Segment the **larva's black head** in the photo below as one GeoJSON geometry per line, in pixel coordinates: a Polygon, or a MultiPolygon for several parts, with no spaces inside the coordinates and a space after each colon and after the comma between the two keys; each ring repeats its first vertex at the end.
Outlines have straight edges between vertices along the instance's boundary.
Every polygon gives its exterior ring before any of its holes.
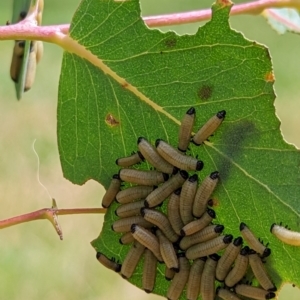
{"type": "Polygon", "coordinates": [[[234,246],[238,247],[238,246],[242,245],[243,241],[242,237],[237,237],[233,242],[234,246]]]}
{"type": "Polygon", "coordinates": [[[111,228],[113,232],[114,230],[113,224],[112,223],[111,228]]]}
{"type": "Polygon", "coordinates": [[[178,188],[178,189],[173,192],[177,195],[180,195],[181,193],[182,188],[178,188]]]}
{"type": "Polygon", "coordinates": [[[219,172],[217,171],[215,171],[210,174],[210,178],[213,180],[215,180],[219,178],[219,172]]]}
{"type": "Polygon", "coordinates": [[[145,292],[149,294],[150,293],[153,291],[149,289],[144,289],[145,292]]]}
{"type": "Polygon", "coordinates": [[[18,41],[18,43],[17,43],[20,48],[24,48],[25,46],[25,41],[18,41]]]}
{"type": "Polygon", "coordinates": [[[144,161],[145,158],[144,157],[140,151],[137,151],[137,153],[141,160],[144,161]]]}
{"type": "Polygon", "coordinates": [[[149,204],[147,200],[144,201],[144,206],[147,208],[149,208],[149,204]]]}
{"type": "Polygon", "coordinates": [[[196,165],[196,169],[197,171],[201,171],[203,169],[204,165],[203,161],[199,160],[198,160],[196,165]]]}
{"type": "Polygon", "coordinates": [[[179,172],[182,178],[187,179],[188,177],[188,173],[184,170],[180,170],[180,172],[179,172]]]}
{"type": "Polygon", "coordinates": [[[123,245],[122,239],[120,237],[119,242],[119,243],[123,245]]]}
{"type": "Polygon", "coordinates": [[[271,288],[267,290],[270,292],[276,292],[277,291],[277,287],[275,285],[271,288]]]}
{"type": "Polygon", "coordinates": [[[172,175],[174,175],[178,173],[179,169],[178,168],[174,166],[173,168],[172,175]]]}
{"type": "Polygon", "coordinates": [[[186,235],[184,230],[182,229],[181,228],[180,235],[183,237],[186,235]]]}
{"type": "Polygon", "coordinates": [[[215,233],[219,233],[223,232],[224,228],[224,226],[222,225],[216,225],[214,229],[215,233]]]}
{"type": "Polygon", "coordinates": [[[233,238],[233,237],[230,233],[229,235],[225,235],[223,239],[223,242],[226,244],[232,243],[231,242],[233,238]]]}
{"type": "Polygon", "coordinates": [[[208,215],[212,218],[215,218],[216,216],[215,211],[211,209],[208,208],[207,211],[208,215]]]}
{"type": "Polygon", "coordinates": [[[122,265],[120,264],[116,264],[115,271],[115,272],[119,273],[121,271],[122,265]]]}
{"type": "MultiPolygon", "coordinates": [[[[120,181],[120,177],[119,174],[115,174],[111,177],[114,179],[119,179],[120,181]]],[[[116,161],[117,161],[117,160],[116,159],[116,161]]]]}
{"type": "Polygon", "coordinates": [[[163,174],[163,178],[165,182],[166,181],[169,179],[169,175],[165,173],[161,173],[163,174]]]}
{"type": "Polygon", "coordinates": [[[214,253],[214,254],[209,255],[209,259],[210,258],[215,261],[218,261],[219,260],[221,256],[217,255],[219,254],[214,253]]]}
{"type": "Polygon", "coordinates": [[[276,294],[273,292],[268,292],[270,293],[266,294],[265,299],[271,299],[275,298],[276,294]]]}
{"type": "Polygon", "coordinates": [[[161,141],[164,141],[161,139],[157,139],[155,143],[155,146],[158,147],[161,141]]]}
{"type": "Polygon", "coordinates": [[[270,228],[270,232],[272,233],[274,232],[272,232],[274,227],[276,224],[277,223],[273,223],[270,228]]]}
{"type": "Polygon", "coordinates": [[[226,111],[224,110],[220,111],[215,115],[220,119],[224,119],[226,115],[226,111]]]}
{"type": "Polygon", "coordinates": [[[243,230],[248,227],[247,226],[245,223],[241,222],[240,225],[241,226],[239,227],[241,232],[243,230]]]}
{"type": "Polygon", "coordinates": [[[174,278],[168,278],[170,277],[165,276],[165,279],[168,281],[170,281],[174,278]]]}
{"type": "Polygon", "coordinates": [[[146,213],[146,211],[144,211],[148,208],[142,207],[140,210],[141,216],[144,217],[146,213]]]}
{"type": "Polygon", "coordinates": [[[137,228],[137,224],[132,224],[131,227],[131,233],[134,233],[135,232],[137,228]]]}
{"type": "Polygon", "coordinates": [[[102,254],[101,252],[97,252],[96,255],[96,259],[99,259],[102,254]]]}
{"type": "Polygon", "coordinates": [[[206,261],[207,260],[207,256],[203,257],[201,257],[199,258],[203,261],[206,261]]]}
{"type": "Polygon", "coordinates": [[[262,255],[262,258],[268,257],[271,253],[271,249],[269,248],[265,248],[265,249],[262,255]]]}
{"type": "Polygon", "coordinates": [[[248,246],[246,246],[242,248],[240,252],[240,255],[245,256],[249,253],[250,250],[248,246]]]}
{"type": "Polygon", "coordinates": [[[255,250],[251,249],[249,249],[248,253],[249,255],[253,255],[257,253],[255,250]]]}
{"type": "Polygon", "coordinates": [[[118,165],[118,160],[120,159],[116,159],[115,162],[116,165],[118,165]]]}
{"type": "Polygon", "coordinates": [[[115,211],[115,215],[118,216],[117,209],[115,211]]]}
{"type": "Polygon", "coordinates": [[[180,272],[179,271],[179,268],[177,267],[178,268],[174,267],[170,269],[176,273],[180,272]]]}
{"type": "Polygon", "coordinates": [[[189,108],[187,112],[186,113],[186,114],[191,115],[195,114],[195,112],[196,112],[194,107],[190,107],[192,108],[189,108]]]}
{"type": "Polygon", "coordinates": [[[221,288],[221,286],[218,286],[216,290],[216,295],[218,295],[219,291],[221,288]]]}
{"type": "Polygon", "coordinates": [[[147,141],[144,137],[139,137],[137,140],[137,144],[138,144],[144,140],[147,141]]]}
{"type": "Polygon", "coordinates": [[[193,183],[198,181],[198,175],[197,174],[193,174],[195,175],[190,176],[188,180],[189,182],[193,183]]]}

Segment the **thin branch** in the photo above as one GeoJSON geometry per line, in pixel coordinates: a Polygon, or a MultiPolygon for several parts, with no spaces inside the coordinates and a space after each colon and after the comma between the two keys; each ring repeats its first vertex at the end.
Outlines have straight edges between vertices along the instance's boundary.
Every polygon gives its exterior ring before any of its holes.
{"type": "Polygon", "coordinates": [[[60,215],[86,214],[104,214],[107,210],[103,208],[81,208],[63,209],[59,209],[54,207],[52,208],[46,208],[42,209],[29,213],[14,217],[0,221],[0,229],[6,228],[12,226],[31,221],[43,219],[47,219],[51,222],[61,239],[62,239],[62,232],[58,222],[57,216],[60,215]]]}
{"type": "MultiPolygon", "coordinates": [[[[163,15],[143,17],[143,19],[148,27],[157,27],[175,25],[191,23],[209,20],[211,17],[211,9],[207,9],[203,10],[199,10],[182,13],[169,14],[163,15]]],[[[264,10],[268,8],[293,8],[300,9],[300,0],[259,0],[255,1],[236,5],[234,5],[231,10],[231,15],[252,14],[260,14],[264,10]]]]}
{"type": "MultiPolygon", "coordinates": [[[[62,45],[61,40],[64,35],[68,33],[70,25],[68,24],[48,26],[35,26],[31,19],[27,20],[26,19],[21,22],[7,26],[0,26],[0,40],[15,40],[19,39],[39,40],[52,43],[56,43],[62,45]]],[[[142,17],[148,27],[155,27],[175,25],[204,21],[211,19],[211,9],[205,9],[203,10],[199,10],[181,13],[170,14],[154,16],[142,17]]],[[[270,8],[291,8],[300,9],[300,0],[259,0],[251,2],[236,5],[235,4],[231,10],[231,15],[252,14],[259,14],[264,10],[270,8]]]]}

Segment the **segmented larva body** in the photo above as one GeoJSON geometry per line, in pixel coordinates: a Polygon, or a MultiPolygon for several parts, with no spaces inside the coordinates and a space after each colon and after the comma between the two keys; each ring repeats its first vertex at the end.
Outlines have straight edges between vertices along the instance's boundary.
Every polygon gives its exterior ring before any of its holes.
{"type": "Polygon", "coordinates": [[[123,262],[121,269],[121,276],[126,279],[130,278],[133,274],[139,261],[143,254],[146,247],[137,241],[135,241],[126,256],[123,262]]]}
{"type": "Polygon", "coordinates": [[[173,243],[177,242],[179,238],[179,237],[172,228],[170,223],[169,220],[166,215],[159,211],[157,211],[153,209],[141,208],[141,213],[145,220],[146,220],[159,228],[169,240],[173,243]]]}
{"type": "Polygon", "coordinates": [[[205,211],[207,207],[207,203],[217,184],[219,179],[219,172],[215,171],[205,178],[199,187],[196,193],[193,205],[193,215],[196,217],[201,217],[205,211]]]}
{"type": "Polygon", "coordinates": [[[186,152],[187,149],[190,142],[191,134],[194,124],[196,112],[194,107],[191,107],[186,113],[183,118],[181,122],[181,125],[179,131],[178,146],[178,150],[182,152],[186,152]]]}
{"type": "Polygon", "coordinates": [[[116,161],[116,164],[121,167],[125,167],[126,168],[134,165],[139,163],[143,161],[144,159],[143,155],[138,151],[127,157],[118,158],[116,161]]]}
{"type": "Polygon", "coordinates": [[[167,294],[167,298],[170,300],[177,300],[180,296],[188,280],[190,269],[190,264],[188,260],[184,255],[184,253],[180,254],[178,258],[179,262],[179,272],[175,274],[173,279],[169,287],[167,294]]]}
{"type": "Polygon", "coordinates": [[[144,200],[141,200],[134,202],[120,205],[115,211],[115,214],[119,217],[124,218],[133,216],[140,215],[140,211],[143,206],[144,208],[144,200]]]}
{"type": "Polygon", "coordinates": [[[184,236],[180,241],[179,246],[182,250],[186,250],[190,247],[196,244],[205,242],[214,238],[218,237],[223,230],[224,230],[224,226],[222,225],[210,225],[193,234],[188,236],[184,236]]]}
{"type": "Polygon", "coordinates": [[[116,196],[120,190],[121,185],[121,181],[118,174],[114,174],[112,178],[112,180],[109,187],[108,188],[102,199],[102,205],[104,208],[108,208],[114,200],[116,197],[116,196]]]}
{"type": "Polygon", "coordinates": [[[156,276],[157,260],[155,256],[149,249],[145,249],[144,256],[144,264],[142,280],[142,286],[146,293],[150,293],[153,291],[155,284],[156,276]]]}
{"type": "Polygon", "coordinates": [[[251,249],[249,253],[249,263],[253,272],[254,275],[260,284],[265,290],[269,291],[273,291],[273,292],[277,290],[276,286],[273,284],[269,277],[263,264],[261,259],[255,251],[251,249]]]}
{"type": "Polygon", "coordinates": [[[202,299],[203,300],[214,300],[215,298],[215,272],[218,260],[220,256],[216,254],[212,254],[214,255],[210,255],[208,259],[207,259],[203,270],[201,279],[200,292],[202,299]]]}
{"type": "Polygon", "coordinates": [[[276,296],[274,292],[270,292],[265,290],[261,288],[255,287],[249,285],[243,284],[238,284],[235,288],[235,292],[240,295],[254,299],[260,300],[271,299],[275,298],[275,296],[276,296]]]}
{"type": "Polygon", "coordinates": [[[173,229],[176,233],[177,235],[181,235],[181,233],[180,232],[184,225],[181,219],[180,212],[180,197],[181,189],[178,189],[174,192],[173,192],[169,198],[167,206],[167,215],[171,225],[173,229]]]}
{"type": "Polygon", "coordinates": [[[200,292],[201,278],[205,263],[207,258],[205,257],[194,260],[191,266],[188,280],[187,285],[187,290],[186,294],[188,300],[197,300],[198,297],[200,292]]]}
{"type": "Polygon", "coordinates": [[[157,139],[155,144],[158,152],[164,159],[174,166],[182,170],[191,171],[201,171],[204,165],[202,161],[190,156],[185,156],[187,155],[183,154],[164,141],[160,139],[157,139]]]}
{"type": "Polygon", "coordinates": [[[168,268],[177,272],[179,271],[179,264],[177,256],[173,245],[169,239],[158,229],[156,232],[156,234],[159,240],[160,248],[160,252],[167,267],[168,268]]]}
{"type": "Polygon", "coordinates": [[[282,225],[272,224],[272,225],[270,230],[272,234],[274,234],[278,239],[287,244],[290,245],[296,246],[300,246],[300,232],[298,232],[290,230],[286,227],[280,226],[282,225]]]}
{"type": "Polygon", "coordinates": [[[129,203],[136,200],[145,198],[153,191],[155,187],[151,186],[146,186],[140,185],[142,186],[138,186],[130,187],[124,190],[118,192],[116,196],[116,201],[119,203],[124,204],[129,203]]]}
{"type": "Polygon", "coordinates": [[[163,202],[171,193],[180,187],[181,187],[184,182],[188,177],[188,175],[186,171],[180,171],[175,175],[171,177],[168,181],[161,185],[148,195],[145,200],[145,207],[147,207],[151,208],[157,206],[163,202]]]}
{"type": "Polygon", "coordinates": [[[166,266],[165,269],[165,279],[169,281],[173,279],[176,272],[174,270],[170,269],[166,266]]]}
{"type": "Polygon", "coordinates": [[[117,220],[113,223],[112,228],[113,231],[123,233],[129,232],[131,229],[131,225],[133,224],[137,224],[142,226],[146,228],[150,228],[154,225],[144,219],[142,216],[131,216],[133,217],[124,218],[117,220]]]}
{"type": "Polygon", "coordinates": [[[156,171],[152,171],[154,170],[147,171],[132,169],[121,169],[119,172],[119,176],[121,180],[132,183],[140,185],[154,186],[164,182],[168,180],[168,174],[163,173],[156,171]]]}
{"type": "Polygon", "coordinates": [[[218,287],[216,291],[217,297],[218,295],[221,299],[226,300],[240,300],[240,298],[234,293],[226,289],[218,287]]]}
{"type": "Polygon", "coordinates": [[[271,254],[271,250],[262,244],[258,239],[247,226],[244,222],[240,223],[240,231],[245,241],[247,242],[249,246],[261,255],[262,257],[266,257],[270,255],[271,254]]]}
{"type": "Polygon", "coordinates": [[[227,247],[228,245],[232,240],[233,236],[231,235],[227,235],[223,236],[220,236],[206,242],[194,245],[187,249],[186,253],[186,257],[189,259],[194,259],[210,255],[219,251],[227,247]]]}
{"type": "Polygon", "coordinates": [[[199,175],[195,174],[191,176],[183,183],[183,184],[180,196],[180,214],[182,221],[185,225],[189,223],[194,220],[193,213],[192,214],[193,209],[193,205],[194,199],[196,193],[198,181],[198,176],[199,175]]]}
{"type": "Polygon", "coordinates": [[[241,237],[237,237],[232,243],[230,243],[226,249],[218,262],[216,270],[216,279],[219,281],[224,281],[224,280],[229,272],[231,266],[240,252],[240,251],[242,247],[243,240],[241,237]]]}
{"type": "Polygon", "coordinates": [[[222,110],[212,117],[200,128],[198,132],[194,135],[192,140],[195,145],[199,145],[203,143],[205,141],[216,131],[223,121],[225,117],[226,113],[226,111],[224,110],[222,110]]]}
{"type": "Polygon", "coordinates": [[[134,223],[131,227],[131,232],[135,240],[136,240],[150,250],[151,250],[158,260],[159,262],[163,262],[163,259],[160,252],[160,247],[158,239],[153,233],[139,225],[135,224],[134,223]]]}
{"type": "Polygon", "coordinates": [[[207,209],[206,214],[205,212],[201,218],[191,222],[184,226],[181,231],[181,235],[183,236],[187,235],[191,235],[201,230],[207,226],[215,217],[216,216],[214,210],[210,209],[207,209]]]}
{"type": "Polygon", "coordinates": [[[249,247],[245,246],[240,252],[237,257],[235,263],[233,267],[226,277],[225,280],[225,285],[229,287],[232,287],[240,281],[244,276],[247,270],[249,263],[249,256],[248,258],[249,247]]]}
{"type": "Polygon", "coordinates": [[[146,160],[154,167],[158,170],[164,173],[170,174],[174,174],[176,170],[176,168],[161,157],[156,150],[154,146],[153,146],[143,137],[139,137],[138,140],[138,147],[140,151],[146,160]]]}
{"type": "Polygon", "coordinates": [[[120,273],[121,267],[122,265],[116,262],[115,259],[110,259],[106,256],[100,252],[97,252],[96,257],[99,262],[104,266],[109,269],[114,271],[118,273],[119,271],[120,273]]]}
{"type": "Polygon", "coordinates": [[[128,233],[124,233],[119,240],[120,244],[125,245],[130,244],[134,242],[134,239],[131,233],[132,232],[126,232],[128,233]]]}

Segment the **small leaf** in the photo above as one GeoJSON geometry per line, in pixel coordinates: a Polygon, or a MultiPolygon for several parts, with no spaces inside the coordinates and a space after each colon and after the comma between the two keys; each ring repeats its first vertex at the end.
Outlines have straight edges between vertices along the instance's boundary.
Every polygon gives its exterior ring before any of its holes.
{"type": "MultiPolygon", "coordinates": [[[[220,0],[213,6],[212,20],[199,29],[195,35],[178,36],[173,32],[163,33],[146,27],[140,16],[140,8],[137,0],[120,2],[103,0],[84,0],[79,7],[71,24],[70,37],[93,54],[93,64],[71,53],[64,53],[59,89],[58,116],[58,144],[64,176],[74,183],[81,184],[90,179],[95,179],[107,188],[113,175],[117,173],[116,159],[128,155],[137,148],[137,137],[144,136],[153,143],[157,138],[161,138],[176,146],[180,121],[187,110],[192,106],[196,108],[196,130],[218,111],[227,110],[226,119],[210,141],[199,147],[191,145],[189,155],[198,156],[206,164],[198,176],[202,179],[217,169],[220,173],[221,179],[213,195],[216,205],[217,223],[225,225],[225,232],[239,237],[239,225],[241,221],[245,222],[257,236],[270,243],[273,252],[266,265],[278,287],[285,281],[300,285],[300,249],[282,244],[270,232],[271,223],[283,221],[296,231],[299,226],[300,207],[298,198],[300,194],[300,158],[299,151],[284,141],[280,131],[280,123],[275,114],[274,102],[275,96],[273,88],[274,78],[269,52],[264,46],[245,39],[242,34],[231,29],[228,20],[230,8],[228,1],[220,0]]],[[[111,225],[117,218],[114,212],[118,205],[114,202],[107,211],[101,234],[91,244],[99,251],[122,262],[130,247],[119,245],[120,235],[112,232],[111,225]]],[[[163,271],[164,267],[159,265],[154,293],[165,296],[169,285],[164,278],[163,271]]],[[[141,287],[142,262],[129,282],[141,287]]],[[[137,168],[148,169],[147,163],[137,168]]],[[[165,203],[161,209],[165,211],[165,203]]]]}
{"type": "Polygon", "coordinates": [[[281,8],[279,9],[267,9],[262,12],[262,15],[266,18],[273,29],[276,30],[279,34],[283,34],[287,32],[287,31],[296,33],[300,33],[300,18],[299,13],[296,9],[288,8],[281,8]]]}

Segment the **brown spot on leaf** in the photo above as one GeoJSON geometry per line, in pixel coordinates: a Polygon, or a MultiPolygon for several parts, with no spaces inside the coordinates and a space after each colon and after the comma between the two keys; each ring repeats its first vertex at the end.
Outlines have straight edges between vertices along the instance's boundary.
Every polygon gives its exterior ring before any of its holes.
{"type": "Polygon", "coordinates": [[[207,100],[211,97],[213,89],[212,86],[207,85],[203,85],[199,90],[198,93],[198,97],[202,100],[207,100]]]}
{"type": "Polygon", "coordinates": [[[165,42],[166,47],[171,48],[175,47],[177,43],[177,40],[174,38],[169,38],[171,39],[167,39],[165,42]]]}
{"type": "Polygon", "coordinates": [[[114,127],[119,125],[120,123],[113,115],[109,113],[109,114],[106,115],[105,121],[109,126],[114,127]]]}
{"type": "Polygon", "coordinates": [[[275,78],[273,72],[271,71],[272,72],[268,72],[265,76],[266,83],[267,82],[274,82],[275,80],[275,78]]]}
{"type": "Polygon", "coordinates": [[[127,88],[129,85],[130,84],[126,81],[125,80],[122,84],[123,89],[124,88],[127,88]]]}

